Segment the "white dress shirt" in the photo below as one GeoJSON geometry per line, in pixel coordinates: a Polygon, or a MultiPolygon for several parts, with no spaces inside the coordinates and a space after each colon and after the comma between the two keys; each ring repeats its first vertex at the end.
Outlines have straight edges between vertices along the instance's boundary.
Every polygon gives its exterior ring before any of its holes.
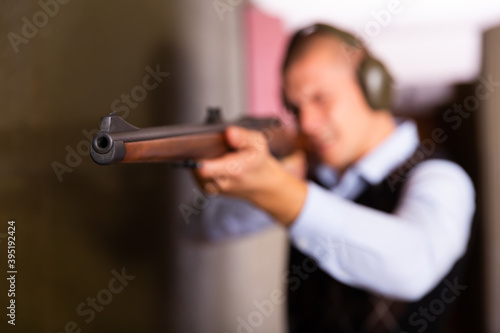
{"type": "MultiPolygon", "coordinates": [[[[398,205],[393,213],[389,214],[351,202],[369,185],[379,184],[397,167],[409,158],[417,149],[419,142],[417,128],[413,121],[399,122],[394,132],[373,150],[345,172],[339,179],[335,171],[325,166],[317,167],[317,177],[327,189],[309,181],[305,204],[289,230],[291,241],[304,253],[314,258],[322,269],[343,283],[389,297],[406,300],[418,300],[440,282],[456,262],[466,252],[475,205],[475,195],[473,185],[465,171],[455,163],[446,160],[434,159],[422,162],[414,168],[404,183],[398,205]]],[[[242,200],[220,196],[212,199],[200,216],[201,224],[209,238],[218,239],[254,232],[272,224],[272,217],[242,200]]]]}

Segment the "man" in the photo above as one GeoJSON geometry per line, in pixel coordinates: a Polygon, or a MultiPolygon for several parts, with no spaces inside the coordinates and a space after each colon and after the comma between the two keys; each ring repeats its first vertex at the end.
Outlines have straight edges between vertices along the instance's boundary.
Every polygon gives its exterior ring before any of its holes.
{"type": "MultiPolygon", "coordinates": [[[[262,133],[231,127],[226,132],[228,144],[235,150],[220,158],[201,161],[201,167],[194,172],[202,188],[208,191],[215,188],[222,195],[213,199],[201,216],[202,223],[210,226],[207,232],[215,238],[247,233],[273,223],[281,224],[288,229],[292,244],[289,273],[287,273],[290,328],[291,332],[399,332],[403,330],[438,331],[443,321],[445,309],[441,309],[438,317],[428,312],[429,302],[436,297],[450,299],[464,286],[459,285],[457,261],[466,253],[474,207],[474,189],[469,177],[457,164],[438,157],[433,151],[419,149],[419,139],[414,122],[395,119],[386,107],[367,85],[384,81],[384,72],[362,73],[362,69],[370,63],[381,66],[352,36],[329,26],[315,25],[296,33],[290,44],[283,67],[283,92],[287,107],[296,114],[300,132],[307,138],[309,159],[308,178],[292,173],[270,154],[262,133]]],[[[378,93],[386,96],[387,83],[378,93]]]]}

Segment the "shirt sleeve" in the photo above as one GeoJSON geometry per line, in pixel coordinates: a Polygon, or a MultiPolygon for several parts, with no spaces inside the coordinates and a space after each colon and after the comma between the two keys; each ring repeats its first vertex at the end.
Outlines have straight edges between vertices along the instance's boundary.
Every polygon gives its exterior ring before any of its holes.
{"type": "Polygon", "coordinates": [[[394,212],[390,214],[379,211],[348,201],[313,183],[309,183],[306,201],[297,219],[290,229],[290,235],[293,242],[301,251],[315,259],[323,270],[345,284],[370,290],[388,297],[407,300],[417,300],[421,298],[440,282],[456,262],[466,252],[475,205],[475,195],[473,185],[465,171],[454,163],[443,160],[430,160],[417,165],[405,183],[399,203],[394,212]]]}
{"type": "Polygon", "coordinates": [[[207,205],[193,221],[198,225],[199,235],[203,238],[213,241],[225,240],[239,236],[248,235],[275,225],[273,218],[267,213],[248,202],[240,199],[220,195],[210,199],[207,205]]]}

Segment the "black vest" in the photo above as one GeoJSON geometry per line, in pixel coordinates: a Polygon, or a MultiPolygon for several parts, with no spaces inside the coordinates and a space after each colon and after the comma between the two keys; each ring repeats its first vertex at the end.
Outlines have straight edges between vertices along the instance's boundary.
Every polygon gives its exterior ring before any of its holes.
{"type": "MultiPolygon", "coordinates": [[[[415,302],[393,301],[341,283],[319,268],[314,260],[305,255],[292,245],[290,251],[289,272],[293,272],[293,266],[304,267],[307,262],[308,269],[307,278],[303,272],[302,277],[294,277],[293,282],[289,277],[288,294],[288,307],[289,329],[291,333],[345,332],[361,333],[368,332],[373,333],[430,332],[441,332],[452,306],[453,291],[459,294],[460,290],[449,290],[443,295],[443,289],[454,289],[449,286],[461,281],[460,276],[463,265],[463,259],[458,261],[452,270],[435,288],[419,301],[415,302]],[[310,263],[316,264],[316,270],[310,263]]],[[[409,173],[414,166],[427,158],[418,151],[377,186],[370,186],[354,201],[359,204],[390,213],[395,209],[400,195],[402,186],[409,173]]],[[[444,155],[435,154],[429,158],[442,158],[444,155]]]]}

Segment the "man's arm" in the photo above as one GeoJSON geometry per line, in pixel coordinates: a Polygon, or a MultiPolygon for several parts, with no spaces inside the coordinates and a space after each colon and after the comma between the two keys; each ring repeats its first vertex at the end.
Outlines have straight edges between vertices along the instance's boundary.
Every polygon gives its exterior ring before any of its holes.
{"type": "Polygon", "coordinates": [[[350,202],[314,184],[309,184],[309,191],[306,202],[299,216],[290,230],[291,238],[301,251],[316,259],[320,267],[337,279],[349,285],[360,287],[391,297],[408,300],[419,300],[438,283],[464,253],[467,247],[474,208],[474,189],[469,177],[460,167],[453,163],[441,160],[430,160],[416,167],[406,182],[400,203],[392,215],[350,202]]]}
{"type": "Polygon", "coordinates": [[[242,199],[229,197],[222,195],[209,198],[209,201],[205,208],[197,215],[193,217],[197,229],[198,235],[202,238],[212,241],[219,241],[226,240],[241,236],[247,236],[254,233],[259,232],[276,225],[274,219],[264,211],[256,207],[247,201],[242,199]]]}

